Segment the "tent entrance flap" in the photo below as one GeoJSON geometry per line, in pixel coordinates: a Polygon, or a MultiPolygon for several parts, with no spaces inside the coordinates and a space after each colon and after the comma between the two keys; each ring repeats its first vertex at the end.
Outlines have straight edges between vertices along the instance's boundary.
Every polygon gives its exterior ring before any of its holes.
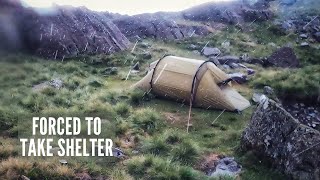
{"type": "Polygon", "coordinates": [[[231,111],[239,110],[241,111],[250,106],[250,103],[235,90],[231,86],[229,82],[225,82],[223,86],[219,86],[218,84],[230,78],[229,76],[217,67],[212,62],[185,58],[173,56],[166,56],[161,59],[151,64],[151,68],[145,77],[134,85],[134,88],[137,88],[147,92],[151,90],[154,94],[170,99],[181,101],[187,103],[191,100],[194,107],[199,107],[217,109],[223,109],[231,111]]]}

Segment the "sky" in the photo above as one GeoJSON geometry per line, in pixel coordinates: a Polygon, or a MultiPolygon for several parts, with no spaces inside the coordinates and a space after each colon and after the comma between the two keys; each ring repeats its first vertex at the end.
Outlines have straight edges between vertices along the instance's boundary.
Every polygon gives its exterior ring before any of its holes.
{"type": "Polygon", "coordinates": [[[71,5],[76,7],[81,6],[85,6],[91,10],[100,11],[107,11],[115,13],[126,14],[131,15],[143,13],[149,13],[161,11],[178,11],[186,9],[193,6],[207,2],[214,1],[233,1],[231,0],[22,0],[27,6],[43,8],[49,8],[52,4],[65,5],[71,5]]]}

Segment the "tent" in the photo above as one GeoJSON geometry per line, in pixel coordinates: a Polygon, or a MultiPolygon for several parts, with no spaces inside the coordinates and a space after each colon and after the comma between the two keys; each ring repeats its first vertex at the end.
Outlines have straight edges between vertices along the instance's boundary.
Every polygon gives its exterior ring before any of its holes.
{"type": "Polygon", "coordinates": [[[158,96],[174,100],[185,103],[190,103],[191,106],[206,108],[227,110],[230,111],[241,111],[250,106],[250,102],[243,97],[236,91],[232,88],[230,80],[232,81],[230,77],[216,66],[212,61],[205,61],[185,58],[168,55],[150,64],[150,69],[147,75],[141,80],[134,85],[134,87],[143,90],[144,92],[148,92],[152,91],[152,93],[158,96]]]}

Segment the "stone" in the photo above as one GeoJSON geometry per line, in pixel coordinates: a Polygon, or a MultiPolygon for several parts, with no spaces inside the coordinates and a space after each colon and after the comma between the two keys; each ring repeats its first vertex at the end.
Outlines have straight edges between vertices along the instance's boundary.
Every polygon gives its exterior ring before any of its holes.
{"type": "Polygon", "coordinates": [[[152,54],[150,52],[146,52],[142,54],[143,59],[147,59],[148,60],[152,58],[152,54]]]}
{"type": "Polygon", "coordinates": [[[230,69],[231,69],[229,65],[223,64],[222,67],[227,70],[230,69]]]}
{"type": "Polygon", "coordinates": [[[62,80],[58,78],[54,79],[51,79],[53,80],[43,82],[39,84],[33,86],[32,89],[37,92],[39,92],[45,89],[52,87],[56,89],[58,89],[62,88],[64,84],[62,80]]]}
{"type": "Polygon", "coordinates": [[[264,93],[268,95],[272,95],[274,93],[274,89],[269,86],[264,86],[264,93]]]}
{"type": "Polygon", "coordinates": [[[261,104],[260,103],[264,102],[267,98],[264,94],[258,93],[254,93],[252,97],[253,102],[257,103],[261,104]]]}
{"type": "Polygon", "coordinates": [[[306,42],[302,42],[300,45],[300,47],[309,47],[309,43],[306,42]]]}
{"type": "Polygon", "coordinates": [[[135,65],[133,65],[132,69],[135,70],[139,71],[140,69],[140,65],[138,61],[135,65]]]}
{"type": "Polygon", "coordinates": [[[230,63],[230,67],[234,69],[241,67],[236,63],[230,63]]]}
{"type": "Polygon", "coordinates": [[[274,52],[271,56],[269,56],[265,62],[267,65],[272,66],[287,68],[287,67],[292,68],[298,67],[300,63],[295,54],[293,49],[288,47],[282,47],[274,52]]]}
{"type": "Polygon", "coordinates": [[[308,37],[308,35],[306,34],[300,34],[299,37],[303,39],[307,39],[308,37]]]}
{"type": "Polygon", "coordinates": [[[57,89],[58,89],[62,88],[64,83],[63,82],[62,80],[57,78],[58,79],[51,79],[53,80],[49,81],[49,85],[57,89]]]}
{"type": "Polygon", "coordinates": [[[221,46],[225,49],[229,49],[230,47],[230,42],[228,41],[223,41],[225,42],[221,43],[221,46]]]}
{"type": "Polygon", "coordinates": [[[249,75],[251,75],[255,74],[255,70],[248,68],[247,69],[247,74],[249,75]]]}
{"type": "Polygon", "coordinates": [[[188,46],[188,49],[193,50],[197,50],[199,47],[197,45],[191,44],[188,46]]]}
{"type": "Polygon", "coordinates": [[[204,48],[203,49],[201,53],[203,53],[201,54],[207,57],[213,56],[217,56],[221,54],[221,52],[218,48],[206,47],[204,48]]]}
{"type": "Polygon", "coordinates": [[[313,34],[313,36],[317,42],[320,42],[320,32],[317,32],[313,34]]]}
{"type": "Polygon", "coordinates": [[[124,152],[119,148],[115,148],[117,147],[113,148],[112,147],[112,152],[114,157],[120,158],[125,156],[124,152]]]}
{"type": "Polygon", "coordinates": [[[193,50],[192,53],[199,55],[200,55],[200,52],[197,50],[193,50]]]}
{"type": "Polygon", "coordinates": [[[245,152],[251,151],[259,158],[266,160],[274,167],[281,171],[293,179],[314,179],[319,175],[320,159],[317,158],[320,151],[320,132],[311,127],[305,126],[298,120],[289,114],[283,107],[283,106],[270,99],[268,101],[268,107],[260,103],[254,112],[248,125],[241,136],[241,140],[240,149],[245,152]]]}
{"type": "Polygon", "coordinates": [[[231,177],[229,176],[233,177],[237,175],[241,172],[242,166],[237,163],[234,159],[233,157],[225,157],[221,159],[220,159],[215,163],[216,165],[213,172],[208,176],[215,177],[224,177],[226,176],[231,177]]]}
{"type": "Polygon", "coordinates": [[[237,83],[242,84],[246,83],[248,80],[247,81],[247,76],[241,73],[231,73],[233,74],[228,74],[228,75],[231,79],[237,83]]]}
{"type": "Polygon", "coordinates": [[[59,160],[60,164],[65,165],[66,165],[68,164],[67,160],[63,159],[59,160]]]}

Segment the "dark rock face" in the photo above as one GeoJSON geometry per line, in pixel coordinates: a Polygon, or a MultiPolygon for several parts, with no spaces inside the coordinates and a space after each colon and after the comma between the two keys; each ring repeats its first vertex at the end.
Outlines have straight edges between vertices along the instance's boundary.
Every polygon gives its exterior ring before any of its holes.
{"type": "Polygon", "coordinates": [[[141,14],[143,15],[128,16],[124,16],[120,18],[112,20],[118,26],[122,33],[126,35],[127,37],[131,39],[137,35],[141,38],[153,38],[163,40],[167,40],[180,39],[193,36],[202,35],[200,36],[208,35],[210,32],[208,27],[203,25],[204,26],[198,25],[188,25],[180,24],[174,21],[173,18],[167,18],[163,16],[156,14],[141,14]]]}
{"type": "Polygon", "coordinates": [[[295,179],[319,179],[320,174],[319,170],[320,166],[320,160],[318,157],[320,153],[320,132],[310,127],[304,125],[294,118],[278,104],[270,99],[260,104],[254,113],[248,126],[243,133],[241,140],[241,148],[245,151],[252,150],[260,157],[264,157],[272,162],[274,166],[281,170],[286,174],[295,179]]]}
{"type": "MultiPolygon", "coordinates": [[[[110,53],[128,48],[129,44],[128,40],[119,30],[115,24],[110,21],[108,17],[103,14],[91,11],[85,8],[60,7],[56,7],[49,12],[51,13],[41,14],[34,10],[17,5],[12,7],[4,6],[0,7],[10,12],[5,15],[14,19],[14,23],[10,23],[17,31],[15,36],[20,40],[20,47],[34,54],[44,57],[54,59],[61,59],[69,57],[73,57],[82,54],[110,53]]],[[[8,27],[7,23],[1,21],[1,27],[8,27]]]]}
{"type": "Polygon", "coordinates": [[[292,48],[286,47],[284,47],[279,49],[275,52],[269,57],[267,58],[267,62],[268,64],[274,66],[287,68],[286,67],[292,68],[300,66],[299,65],[299,61],[296,56],[292,48]]]}

